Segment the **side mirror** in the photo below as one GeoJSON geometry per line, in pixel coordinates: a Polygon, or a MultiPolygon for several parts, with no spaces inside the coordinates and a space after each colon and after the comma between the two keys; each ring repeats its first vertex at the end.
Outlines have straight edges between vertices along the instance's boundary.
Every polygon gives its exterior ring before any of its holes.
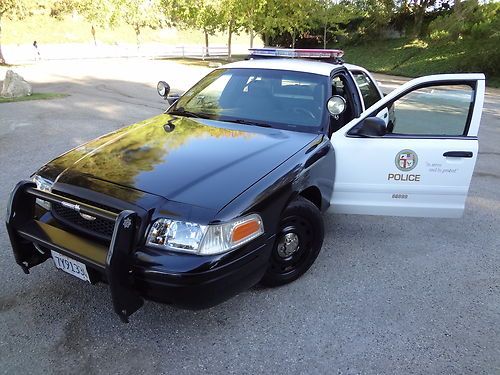
{"type": "Polygon", "coordinates": [[[362,122],[354,129],[349,134],[357,135],[365,137],[379,137],[383,136],[387,134],[387,130],[385,122],[383,119],[376,117],[368,117],[362,122]]]}
{"type": "Polygon", "coordinates": [[[328,101],[327,102],[327,108],[329,113],[333,116],[337,116],[344,112],[347,106],[346,100],[341,96],[339,95],[335,95],[331,97],[330,97],[328,101]]]}
{"type": "Polygon", "coordinates": [[[168,95],[170,91],[170,87],[167,83],[163,81],[159,81],[157,85],[157,91],[160,96],[164,99],[167,99],[168,95]]]}
{"type": "Polygon", "coordinates": [[[180,97],[180,95],[178,94],[174,94],[167,96],[167,98],[166,99],[169,104],[170,105],[174,104],[180,97]]]}

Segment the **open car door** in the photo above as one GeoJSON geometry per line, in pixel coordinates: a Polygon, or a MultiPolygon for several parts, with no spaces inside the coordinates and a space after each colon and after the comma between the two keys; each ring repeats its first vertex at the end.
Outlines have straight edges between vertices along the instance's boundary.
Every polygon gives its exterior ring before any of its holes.
{"type": "Polygon", "coordinates": [[[331,140],[336,154],[334,191],[331,200],[330,211],[337,213],[429,217],[458,217],[462,215],[478,152],[478,133],[485,92],[485,78],[483,74],[445,74],[418,78],[406,83],[377,102],[332,135],[331,140]],[[394,110],[387,123],[376,117],[379,112],[394,105],[394,110]]]}

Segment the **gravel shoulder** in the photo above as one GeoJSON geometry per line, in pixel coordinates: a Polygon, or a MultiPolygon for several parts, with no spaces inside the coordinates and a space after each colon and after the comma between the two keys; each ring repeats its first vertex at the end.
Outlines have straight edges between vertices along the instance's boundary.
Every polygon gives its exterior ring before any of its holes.
{"type": "MultiPolygon", "coordinates": [[[[326,236],[323,250],[312,269],[298,281],[276,289],[254,288],[219,306],[203,311],[185,311],[149,302],[124,326],[113,312],[106,285],[91,286],[58,271],[48,262],[35,268],[28,277],[15,265],[4,225],[0,227],[0,373],[99,374],[112,373],[129,374],[154,373],[177,374],[206,373],[367,374],[394,373],[417,374],[491,374],[500,372],[500,181],[500,90],[488,89],[480,134],[480,151],[464,216],[460,219],[422,219],[339,215],[326,217],[326,236]]],[[[165,108],[165,103],[157,96],[155,87],[158,80],[166,80],[176,90],[183,91],[205,74],[208,69],[161,61],[116,59],[101,61],[47,62],[15,69],[40,92],[57,92],[71,95],[60,99],[0,104],[0,212],[5,213],[9,192],[18,180],[26,178],[39,166],[61,153],[99,135],[157,114],[165,108]]],[[[400,77],[375,75],[388,91],[403,81],[400,77]]]]}

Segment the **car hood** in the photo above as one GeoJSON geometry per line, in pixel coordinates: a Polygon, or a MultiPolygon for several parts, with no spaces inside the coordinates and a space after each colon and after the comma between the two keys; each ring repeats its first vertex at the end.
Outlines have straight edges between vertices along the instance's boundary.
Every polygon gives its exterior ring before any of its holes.
{"type": "Polygon", "coordinates": [[[82,179],[93,180],[100,180],[156,195],[175,201],[213,209],[219,209],[316,138],[315,134],[303,133],[229,123],[219,121],[172,116],[166,113],[106,135],[72,150],[48,163],[39,173],[60,183],[83,186],[82,179]]]}

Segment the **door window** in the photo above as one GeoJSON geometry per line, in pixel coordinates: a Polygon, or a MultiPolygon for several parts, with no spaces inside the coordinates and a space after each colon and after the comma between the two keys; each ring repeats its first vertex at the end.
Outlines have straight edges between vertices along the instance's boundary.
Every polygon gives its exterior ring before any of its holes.
{"type": "Polygon", "coordinates": [[[341,128],[355,117],[355,113],[351,92],[349,89],[349,85],[344,75],[338,75],[333,77],[331,81],[332,85],[332,95],[338,95],[342,97],[346,100],[346,108],[342,114],[335,116],[330,116],[330,123],[329,136],[341,128]]]}
{"type": "Polygon", "coordinates": [[[372,80],[363,72],[352,72],[355,81],[361,92],[362,97],[366,108],[370,107],[372,105],[382,98],[381,97],[380,94],[372,80]]]}
{"type": "Polygon", "coordinates": [[[388,127],[388,131],[395,134],[412,135],[451,136],[457,136],[466,135],[468,126],[469,118],[472,111],[473,98],[474,91],[472,87],[467,85],[444,85],[442,86],[434,86],[417,89],[400,98],[394,102],[394,112],[391,117],[388,127]]]}

